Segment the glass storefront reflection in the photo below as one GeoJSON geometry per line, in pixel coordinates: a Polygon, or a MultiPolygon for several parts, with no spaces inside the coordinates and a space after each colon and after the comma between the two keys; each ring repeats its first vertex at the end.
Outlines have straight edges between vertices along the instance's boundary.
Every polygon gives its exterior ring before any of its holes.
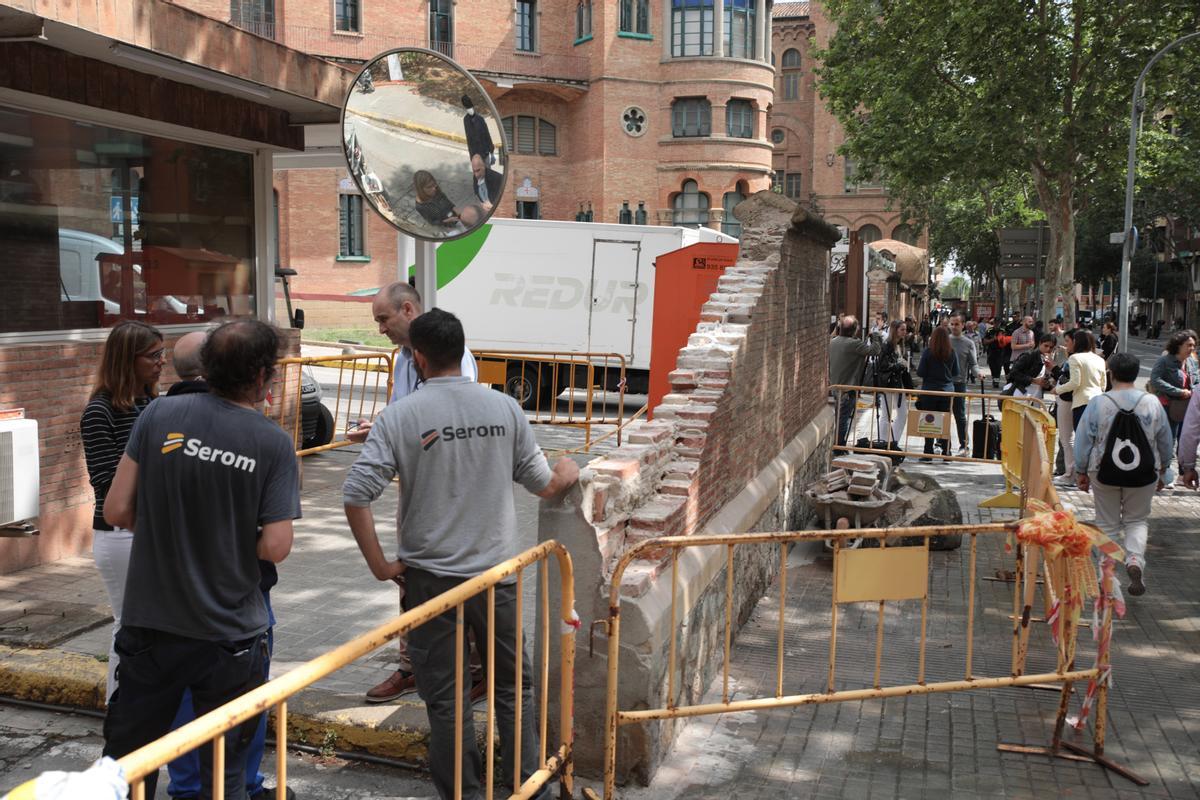
{"type": "Polygon", "coordinates": [[[8,108],[0,108],[0,243],[7,257],[0,264],[0,333],[45,331],[109,327],[122,319],[138,319],[157,324],[210,321],[225,316],[244,316],[254,314],[253,172],[251,155],[8,108]]]}

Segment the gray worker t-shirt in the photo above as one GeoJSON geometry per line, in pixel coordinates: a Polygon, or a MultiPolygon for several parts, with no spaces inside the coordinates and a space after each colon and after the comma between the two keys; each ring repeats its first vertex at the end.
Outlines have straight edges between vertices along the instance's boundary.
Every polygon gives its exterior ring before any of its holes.
{"type": "Polygon", "coordinates": [[[360,455],[348,473],[343,488],[344,502],[350,506],[366,507],[382,495],[395,475],[400,475],[398,556],[407,564],[446,577],[472,577],[520,553],[512,485],[516,481],[533,494],[544,490],[553,476],[520,406],[510,397],[465,377],[430,378],[422,389],[388,406],[377,418],[360,455]]]}
{"type": "Polygon", "coordinates": [[[263,414],[207,393],[158,398],[142,413],[133,429],[125,453],[138,464],[136,519],[121,623],[212,641],[246,639],[268,629],[268,613],[259,587],[260,573],[256,552],[259,526],[300,517],[298,466],[291,437],[263,414]]]}

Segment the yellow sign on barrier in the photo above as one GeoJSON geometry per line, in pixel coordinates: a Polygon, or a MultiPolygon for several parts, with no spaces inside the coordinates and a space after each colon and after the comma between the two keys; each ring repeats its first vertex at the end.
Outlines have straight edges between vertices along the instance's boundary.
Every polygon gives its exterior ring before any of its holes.
{"type": "Polygon", "coordinates": [[[835,602],[840,604],[867,601],[924,599],[927,594],[929,550],[923,546],[905,546],[880,549],[852,549],[840,550],[836,561],[835,602]]]}

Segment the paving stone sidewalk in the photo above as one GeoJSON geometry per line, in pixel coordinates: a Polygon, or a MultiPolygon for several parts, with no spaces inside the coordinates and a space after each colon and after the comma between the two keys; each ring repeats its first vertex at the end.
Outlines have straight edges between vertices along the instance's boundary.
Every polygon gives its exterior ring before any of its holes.
{"type": "MultiPolygon", "coordinates": [[[[1147,560],[1148,595],[1129,599],[1128,615],[1114,624],[1114,686],[1110,696],[1106,754],[1152,781],[1143,788],[1090,764],[996,751],[997,742],[1045,744],[1052,731],[1058,692],[1010,688],[803,707],[693,719],[686,724],[666,765],[649,788],[627,788],[625,800],[829,798],[1160,798],[1200,797],[1200,613],[1200,496],[1177,491],[1156,497],[1147,560]]],[[[794,557],[787,578],[784,693],[824,692],[827,675],[832,561],[826,556],[805,564],[794,557]]],[[[957,550],[932,554],[927,680],[956,680],[964,677],[968,548],[957,550]]],[[[1011,584],[981,579],[1014,566],[1003,550],[1002,536],[979,537],[974,674],[1006,676],[1011,652],[1011,584]]],[[[770,590],[739,635],[730,672],[734,699],[769,696],[774,692],[779,585],[770,590]]],[[[842,606],[837,649],[838,688],[867,688],[873,682],[877,604],[842,606]]],[[[896,685],[915,681],[920,603],[888,603],[882,683],[896,685]]],[[[957,493],[970,522],[1004,518],[1012,513],[973,510],[978,501],[1000,490],[993,468],[974,465],[917,465],[905,466],[927,472],[957,493]]],[[[1052,647],[1044,625],[1036,625],[1031,640],[1029,671],[1053,671],[1052,647]]],[[[1062,493],[1084,521],[1092,517],[1090,497],[1078,492],[1062,493]]],[[[1084,634],[1077,663],[1091,665],[1095,648],[1084,634]]],[[[1085,687],[1077,686],[1072,708],[1077,711],[1085,687]]],[[[708,699],[720,700],[719,675],[708,699]]]]}

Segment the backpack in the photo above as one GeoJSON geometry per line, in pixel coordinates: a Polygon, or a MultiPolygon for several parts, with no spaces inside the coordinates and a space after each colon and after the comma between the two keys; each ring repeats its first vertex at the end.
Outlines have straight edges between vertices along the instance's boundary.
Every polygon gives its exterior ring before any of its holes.
{"type": "Polygon", "coordinates": [[[1135,412],[1141,398],[1128,410],[1122,408],[1108,394],[1104,395],[1117,409],[1109,431],[1096,477],[1103,484],[1121,487],[1144,487],[1157,481],[1158,473],[1155,464],[1155,454],[1141,423],[1135,412]]]}

